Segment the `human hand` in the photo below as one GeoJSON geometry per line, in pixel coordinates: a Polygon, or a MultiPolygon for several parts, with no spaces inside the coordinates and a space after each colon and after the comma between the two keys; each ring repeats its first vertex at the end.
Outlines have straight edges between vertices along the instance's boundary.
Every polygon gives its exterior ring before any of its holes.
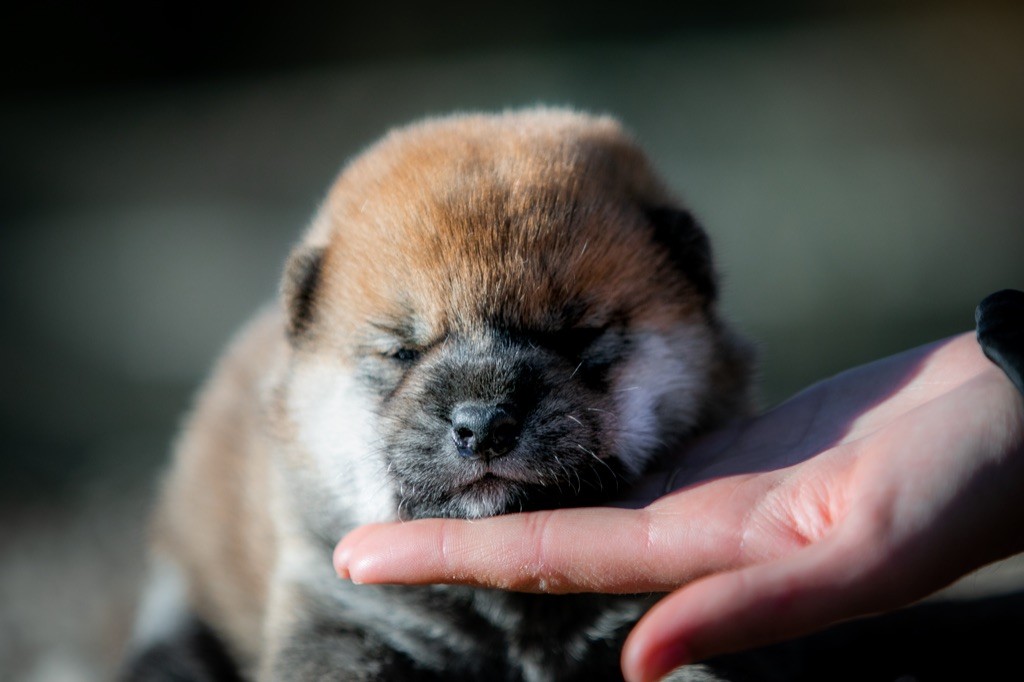
{"type": "Polygon", "coordinates": [[[1024,511],[1024,401],[1003,373],[985,359],[972,336],[964,335],[860,367],[816,385],[769,412],[711,435],[681,455],[678,469],[647,478],[630,501],[641,508],[588,508],[518,514],[477,521],[432,520],[365,526],[347,535],[334,553],[338,574],[363,583],[458,583],[543,593],[672,591],[637,624],[623,650],[623,668],[629,680],[654,680],[680,664],[795,636],[844,619],[895,608],[929,594],[972,569],[1024,549],[1024,511]],[[658,498],[669,483],[681,489],[658,498]]]}

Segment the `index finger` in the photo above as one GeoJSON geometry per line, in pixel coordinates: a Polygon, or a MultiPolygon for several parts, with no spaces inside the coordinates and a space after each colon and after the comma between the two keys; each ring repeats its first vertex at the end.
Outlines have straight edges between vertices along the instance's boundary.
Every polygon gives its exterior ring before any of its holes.
{"type": "Polygon", "coordinates": [[[636,510],[616,508],[577,508],[515,514],[479,520],[427,519],[401,523],[373,524],[352,530],[336,547],[334,561],[338,575],[358,583],[398,583],[409,584],[454,583],[519,591],[553,593],[590,592],[623,593],[668,590],[709,572],[735,565],[739,560],[739,529],[745,504],[709,507],[710,500],[737,499],[715,484],[677,493],[679,503],[636,510]]]}

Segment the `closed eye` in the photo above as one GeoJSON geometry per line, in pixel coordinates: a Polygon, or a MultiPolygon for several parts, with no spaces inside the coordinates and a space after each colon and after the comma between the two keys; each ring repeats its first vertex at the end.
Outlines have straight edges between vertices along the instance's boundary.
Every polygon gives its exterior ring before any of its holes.
{"type": "Polygon", "coordinates": [[[398,347],[383,354],[388,358],[404,364],[408,364],[414,362],[420,358],[421,351],[413,348],[405,347],[398,347]]]}
{"type": "Polygon", "coordinates": [[[369,346],[379,357],[402,364],[410,364],[418,360],[432,344],[423,345],[417,341],[416,331],[417,325],[411,320],[392,322],[370,321],[369,325],[381,333],[370,340],[369,346]]]}

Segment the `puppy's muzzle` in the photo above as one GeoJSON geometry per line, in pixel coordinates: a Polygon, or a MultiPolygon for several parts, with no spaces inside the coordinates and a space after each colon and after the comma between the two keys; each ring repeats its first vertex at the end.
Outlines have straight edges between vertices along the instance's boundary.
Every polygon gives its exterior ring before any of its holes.
{"type": "Polygon", "coordinates": [[[520,421],[512,410],[504,406],[469,403],[460,403],[452,410],[451,417],[452,427],[450,433],[459,455],[465,458],[481,459],[486,462],[504,455],[512,450],[519,438],[521,428],[520,421]]]}

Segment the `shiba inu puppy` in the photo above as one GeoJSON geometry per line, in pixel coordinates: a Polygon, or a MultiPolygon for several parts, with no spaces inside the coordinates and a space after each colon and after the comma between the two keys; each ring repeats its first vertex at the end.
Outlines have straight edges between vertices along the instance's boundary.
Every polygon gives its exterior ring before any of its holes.
{"type": "Polygon", "coordinates": [[[129,679],[390,680],[621,680],[617,658],[621,639],[648,603],[632,597],[525,595],[447,586],[425,588],[357,586],[334,577],[331,550],[343,533],[365,522],[438,516],[471,518],[535,509],[600,503],[692,436],[747,409],[749,354],[716,313],[716,280],[706,235],[655,176],[644,156],[615,121],[562,110],[536,109],[491,116],[463,115],[432,119],[392,133],[346,166],[286,266],[281,305],[265,311],[236,339],[198,400],[167,473],[155,521],[153,584],[141,611],[136,652],[126,672],[129,679]]]}

